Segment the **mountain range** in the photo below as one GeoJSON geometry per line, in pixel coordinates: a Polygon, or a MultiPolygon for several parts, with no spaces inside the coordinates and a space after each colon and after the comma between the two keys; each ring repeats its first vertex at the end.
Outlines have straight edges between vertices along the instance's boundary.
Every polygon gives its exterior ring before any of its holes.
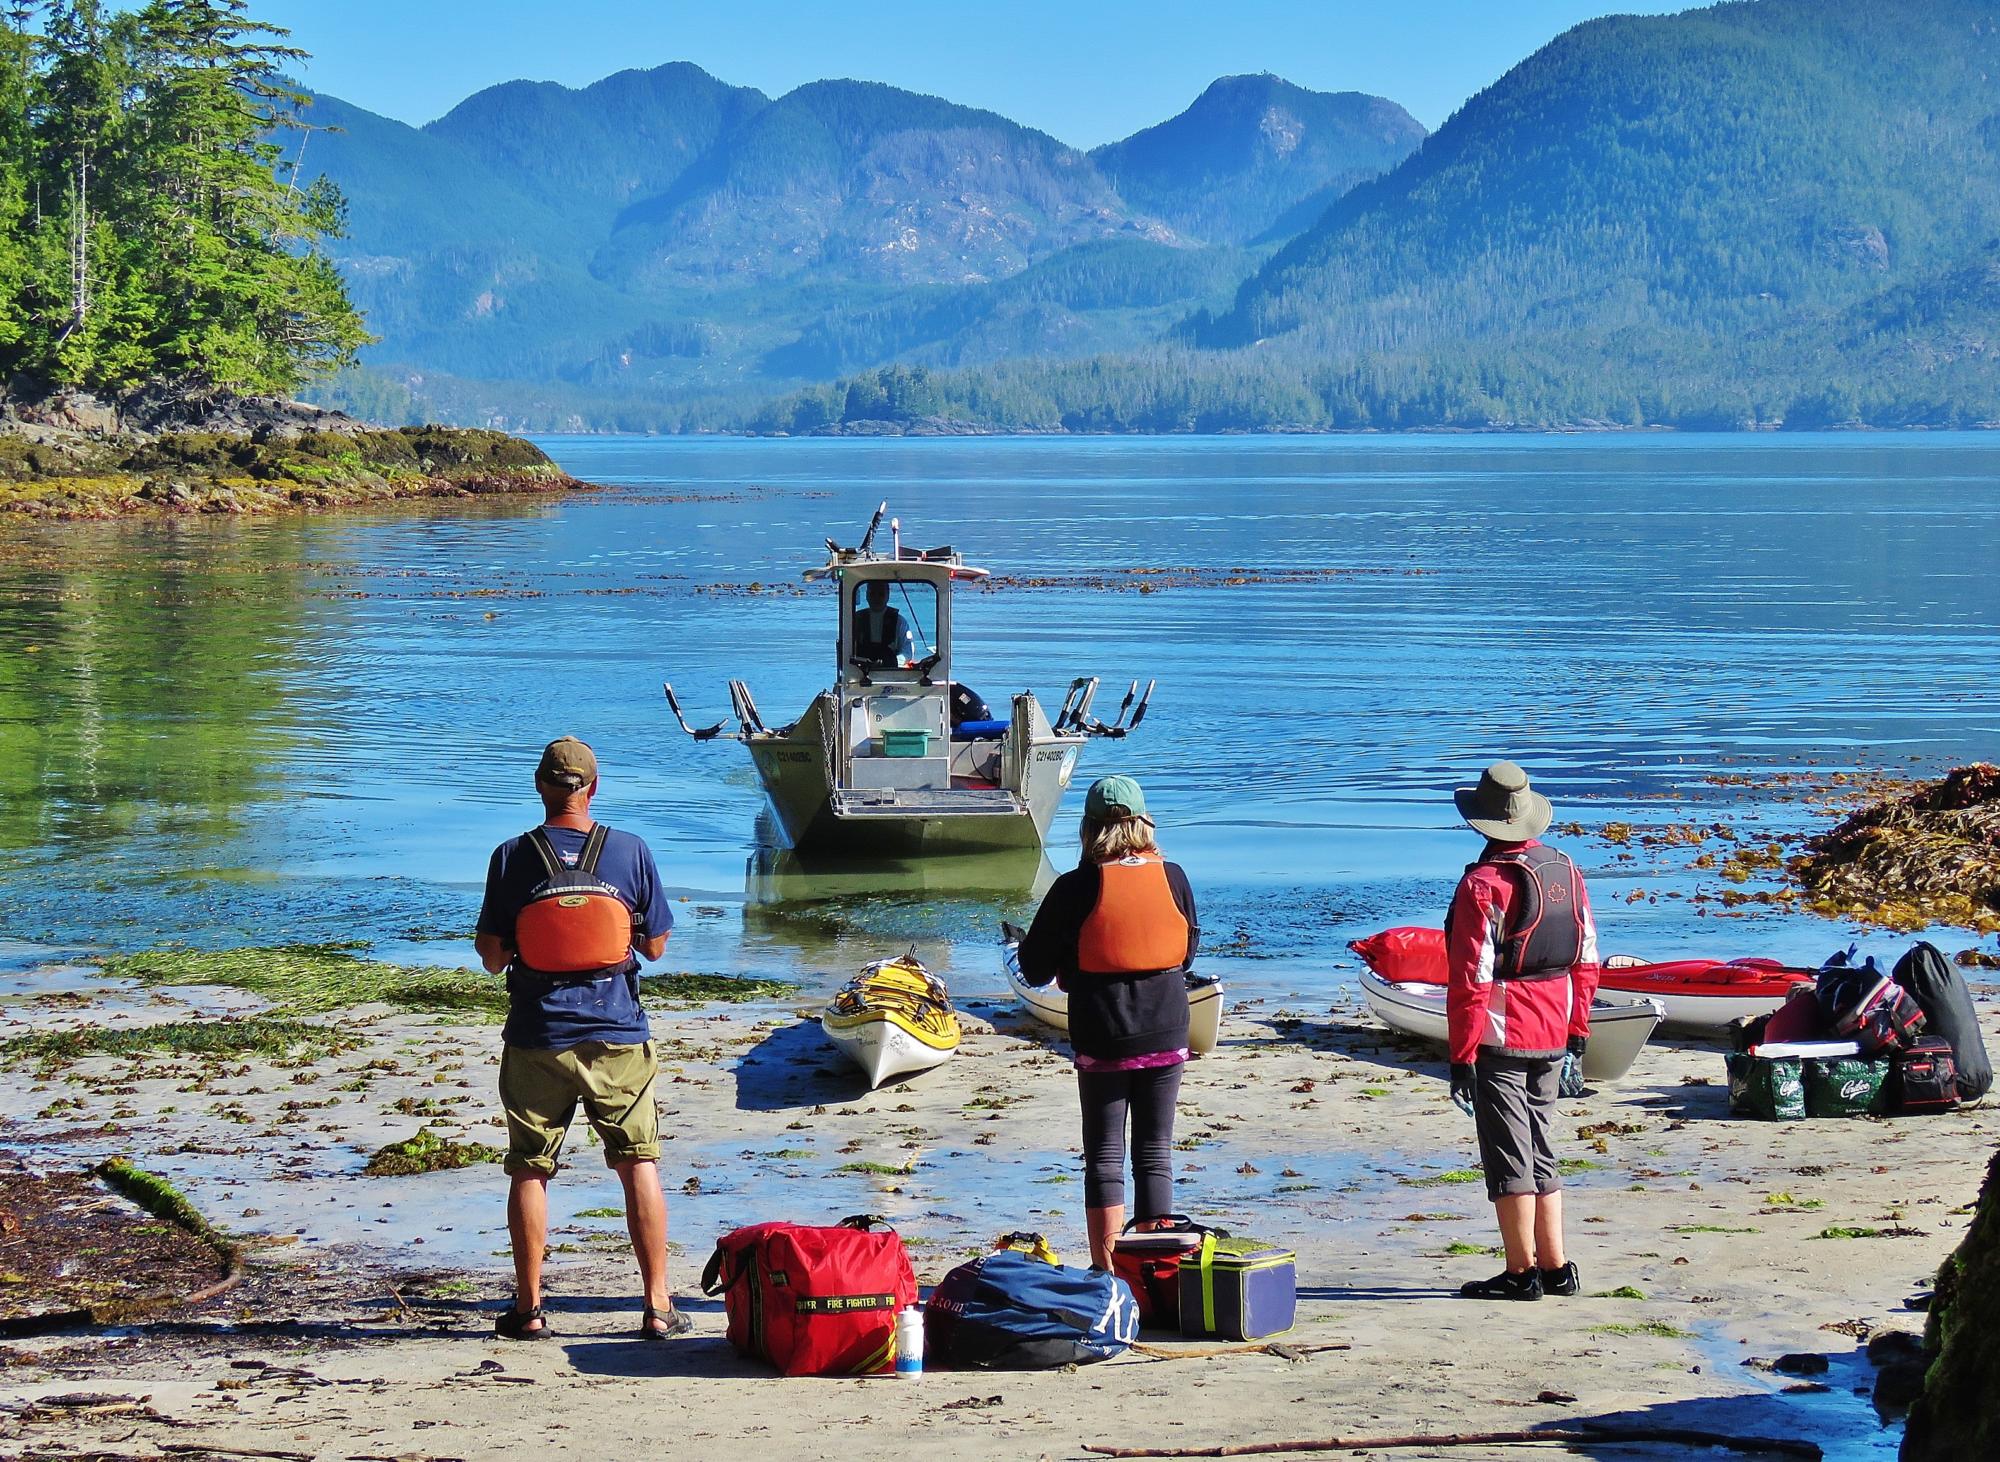
{"type": "Polygon", "coordinates": [[[1736,0],[1678,14],[1604,17],[1573,28],[1498,77],[1430,135],[1390,101],[1306,92],[1271,76],[1223,78],[1178,117],[1086,154],[992,114],[865,83],[823,81],[771,101],[682,66],[622,75],[577,92],[519,83],[479,95],[426,129],[410,129],[322,101],[350,129],[309,143],[354,203],[343,267],[381,336],[373,371],[337,384],[334,398],[377,414],[418,413],[546,428],[811,430],[1146,430],[1979,425],[2000,423],[2000,0],[1736,0]]]}
{"type": "Polygon", "coordinates": [[[479,92],[424,128],[409,127],[323,94],[313,101],[300,176],[329,176],[349,199],[348,227],[335,256],[381,342],[366,357],[376,386],[445,390],[470,414],[507,418],[509,401],[576,402],[579,425],[713,392],[757,397],[830,374],[892,362],[953,366],[1021,357],[1077,357],[1146,344],[1203,304],[1221,305],[1256,264],[1348,187],[1397,164],[1421,142],[1425,130],[1395,103],[1371,96],[1309,92],[1270,75],[1222,78],[1179,117],[1088,154],[996,114],[880,84],[830,79],[773,98],[680,63],[614,75],[584,89],[514,81],[479,92]]]}

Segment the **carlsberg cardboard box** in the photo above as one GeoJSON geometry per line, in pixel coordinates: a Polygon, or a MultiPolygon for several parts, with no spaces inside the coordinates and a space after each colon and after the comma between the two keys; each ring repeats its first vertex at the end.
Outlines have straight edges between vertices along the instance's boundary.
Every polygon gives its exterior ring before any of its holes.
{"type": "Polygon", "coordinates": [[[1810,1058],[1804,1062],[1805,1110],[1808,1117],[1851,1117],[1880,1114],[1887,1109],[1887,1082],[1893,1063],[1890,1059],[1866,1059],[1848,1057],[1829,1059],[1810,1058]]]}

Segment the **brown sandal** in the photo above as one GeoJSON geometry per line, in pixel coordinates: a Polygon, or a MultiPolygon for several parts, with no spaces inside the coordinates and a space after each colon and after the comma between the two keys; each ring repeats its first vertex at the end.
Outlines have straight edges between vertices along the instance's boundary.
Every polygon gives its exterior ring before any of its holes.
{"type": "Polygon", "coordinates": [[[539,1340],[547,1337],[550,1332],[544,1309],[539,1305],[530,1310],[524,1311],[511,1307],[497,1318],[495,1325],[495,1333],[502,1337],[515,1340],[539,1340]]]}
{"type": "Polygon", "coordinates": [[[639,1332],[641,1338],[653,1341],[664,1341],[685,1333],[693,1328],[691,1318],[670,1303],[663,1313],[649,1305],[645,1307],[639,1332]]]}

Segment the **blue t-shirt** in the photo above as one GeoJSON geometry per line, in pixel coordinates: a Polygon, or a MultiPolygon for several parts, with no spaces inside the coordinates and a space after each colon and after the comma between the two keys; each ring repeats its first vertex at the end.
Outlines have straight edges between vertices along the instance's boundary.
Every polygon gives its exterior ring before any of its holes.
{"type": "MultiPolygon", "coordinates": [[[[619,973],[595,980],[550,978],[514,967],[508,971],[509,1013],[502,1035],[507,1045],[560,1050],[587,1041],[637,1045],[650,1039],[649,1025],[639,997],[637,956],[619,973]]],[[[620,892],[634,912],[634,940],[654,938],[671,931],[673,920],[650,848],[637,836],[608,828],[596,876],[620,892]]],[[[547,879],[547,870],[523,835],[499,845],[491,857],[477,930],[513,944],[516,918],[535,889],[547,879]]],[[[587,832],[547,825],[543,829],[563,863],[574,867],[581,854],[587,832]]]]}

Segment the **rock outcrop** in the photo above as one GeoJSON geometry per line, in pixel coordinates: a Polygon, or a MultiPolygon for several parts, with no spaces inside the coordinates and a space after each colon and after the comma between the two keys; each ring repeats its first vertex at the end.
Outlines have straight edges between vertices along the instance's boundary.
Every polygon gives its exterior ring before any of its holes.
{"type": "Polygon", "coordinates": [[[2000,1457],[2000,1318],[2000,1152],[1996,1152],[1988,1169],[1973,1221],[1958,1250],[1941,1266],[1927,1321],[1924,1347],[1931,1361],[1920,1394],[1912,1407],[1900,1455],[1902,1462],[1964,1462],[1968,1459],[2000,1457]]]}

